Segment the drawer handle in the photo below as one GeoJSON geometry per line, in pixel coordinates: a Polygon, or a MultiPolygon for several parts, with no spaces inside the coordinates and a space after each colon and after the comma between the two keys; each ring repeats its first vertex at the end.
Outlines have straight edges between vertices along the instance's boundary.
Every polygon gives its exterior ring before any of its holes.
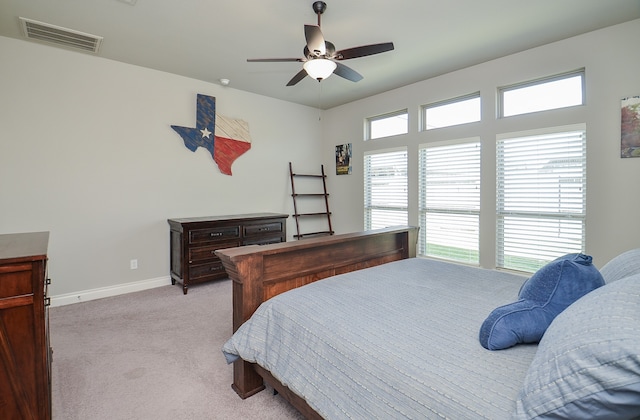
{"type": "Polygon", "coordinates": [[[221,232],[213,232],[215,233],[210,233],[210,237],[216,237],[221,236],[224,234],[221,232]]]}
{"type": "Polygon", "coordinates": [[[222,267],[212,267],[211,266],[210,271],[218,271],[222,269],[222,267]]]}
{"type": "Polygon", "coordinates": [[[264,228],[259,228],[258,231],[268,231],[271,229],[268,227],[262,227],[264,228]]]}

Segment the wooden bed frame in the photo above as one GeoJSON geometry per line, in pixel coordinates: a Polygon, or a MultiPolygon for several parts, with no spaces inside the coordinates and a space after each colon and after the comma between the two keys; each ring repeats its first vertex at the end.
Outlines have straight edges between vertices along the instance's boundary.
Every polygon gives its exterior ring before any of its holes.
{"type": "MultiPolygon", "coordinates": [[[[418,227],[400,227],[322,237],[260,246],[257,245],[217,250],[216,255],[221,259],[227,273],[233,282],[233,329],[234,333],[252,315],[261,303],[272,297],[291,289],[328,277],[407,258],[416,257],[418,227]]],[[[234,363],[234,377],[232,387],[241,398],[247,398],[264,389],[265,381],[277,391],[304,415],[308,418],[320,418],[303,400],[274,378],[269,372],[257,365],[239,360],[234,363]]]]}

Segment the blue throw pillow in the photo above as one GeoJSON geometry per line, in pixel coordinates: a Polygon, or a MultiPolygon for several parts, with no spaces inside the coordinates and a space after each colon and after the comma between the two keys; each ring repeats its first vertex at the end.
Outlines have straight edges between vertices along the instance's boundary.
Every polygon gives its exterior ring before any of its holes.
{"type": "Polygon", "coordinates": [[[604,279],[592,262],[592,257],[584,254],[568,254],[547,264],[539,270],[522,285],[517,301],[494,309],[481,326],[479,337],[481,345],[490,350],[506,349],[520,343],[538,343],[548,327],[556,316],[578,299],[594,289],[604,285],[604,279]]]}

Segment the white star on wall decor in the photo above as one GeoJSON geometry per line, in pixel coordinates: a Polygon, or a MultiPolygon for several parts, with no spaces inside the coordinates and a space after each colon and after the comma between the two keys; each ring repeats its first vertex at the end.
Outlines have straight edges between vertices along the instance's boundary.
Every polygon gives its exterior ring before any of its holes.
{"type": "Polygon", "coordinates": [[[205,126],[205,129],[199,131],[202,133],[202,137],[205,138],[203,137],[209,138],[209,137],[211,133],[205,126]]]}

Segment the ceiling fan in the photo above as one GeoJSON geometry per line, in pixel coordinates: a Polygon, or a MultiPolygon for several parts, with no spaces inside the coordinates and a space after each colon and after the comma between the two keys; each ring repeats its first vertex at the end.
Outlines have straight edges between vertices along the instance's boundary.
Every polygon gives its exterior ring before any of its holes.
{"type": "Polygon", "coordinates": [[[288,82],[286,86],[293,86],[308,76],[320,81],[334,74],[354,82],[360,81],[364,77],[354,70],[343,64],[339,61],[377,54],[393,50],[394,46],[392,42],[374,44],[350,48],[336,51],[334,44],[325,40],[321,30],[321,16],[328,6],[322,1],[315,1],[312,6],[318,18],[318,25],[304,25],[306,44],[303,51],[304,58],[281,58],[247,59],[248,62],[303,62],[303,69],[299,72],[288,82]]]}

